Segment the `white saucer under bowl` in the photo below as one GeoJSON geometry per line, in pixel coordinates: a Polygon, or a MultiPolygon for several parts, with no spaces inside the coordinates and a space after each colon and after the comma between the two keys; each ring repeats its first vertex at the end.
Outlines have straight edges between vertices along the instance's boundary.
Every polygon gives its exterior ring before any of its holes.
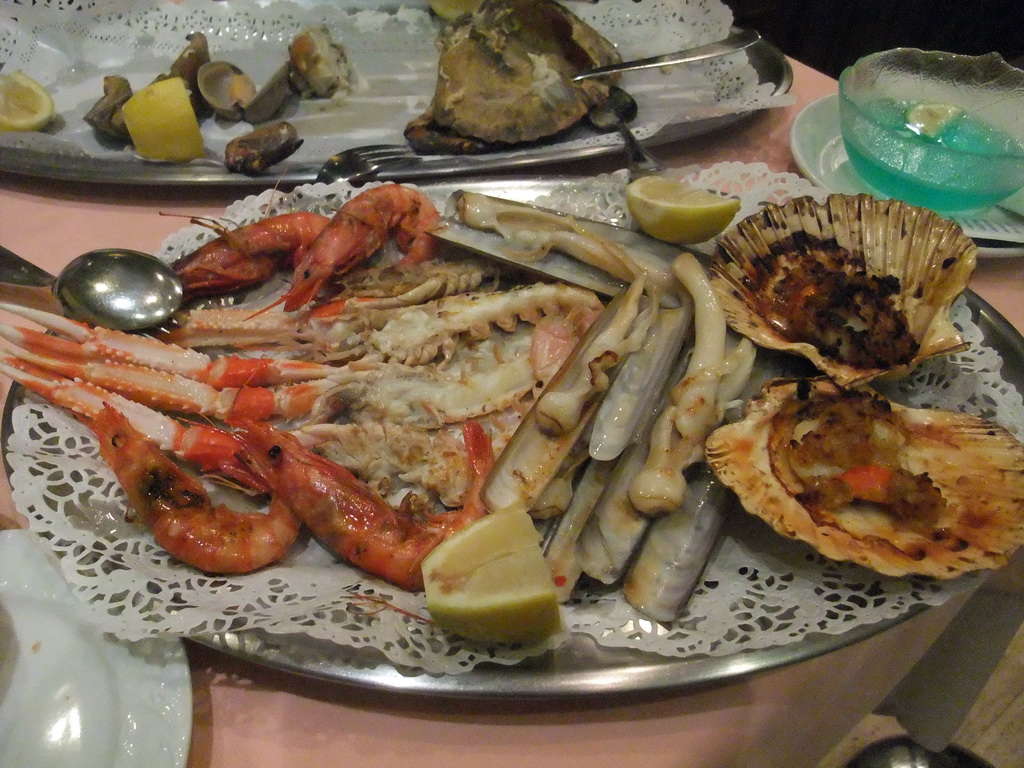
{"type": "MultiPolygon", "coordinates": [[[[790,148],[797,166],[803,175],[817,185],[832,192],[844,194],[868,193],[880,197],[885,197],[861,179],[849,161],[841,135],[839,120],[839,99],[837,93],[820,98],[808,105],[795,117],[790,130],[790,148]]],[[[999,246],[985,245],[979,247],[979,256],[989,258],[1003,258],[1024,256],[1024,245],[1013,245],[999,246]]]]}
{"type": "Polygon", "coordinates": [[[86,621],[79,613],[78,601],[61,575],[57,562],[39,542],[37,534],[26,530],[0,531],[0,768],[25,768],[29,766],[74,766],[78,768],[183,768],[187,759],[191,736],[192,704],[190,674],[181,640],[154,638],[134,643],[118,640],[86,621]]]}

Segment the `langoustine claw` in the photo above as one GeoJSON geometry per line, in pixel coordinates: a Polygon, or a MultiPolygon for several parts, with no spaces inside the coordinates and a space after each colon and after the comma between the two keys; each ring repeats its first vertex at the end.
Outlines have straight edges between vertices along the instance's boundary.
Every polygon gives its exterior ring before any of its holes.
{"type": "Polygon", "coordinates": [[[200,483],[188,475],[153,443],[131,425],[126,417],[110,405],[105,405],[97,416],[83,420],[97,435],[100,453],[113,470],[132,507],[152,531],[157,544],[182,562],[209,573],[235,574],[251,572],[281,559],[297,538],[300,523],[283,504],[273,500],[266,514],[239,512],[222,505],[214,506],[200,483]]]}

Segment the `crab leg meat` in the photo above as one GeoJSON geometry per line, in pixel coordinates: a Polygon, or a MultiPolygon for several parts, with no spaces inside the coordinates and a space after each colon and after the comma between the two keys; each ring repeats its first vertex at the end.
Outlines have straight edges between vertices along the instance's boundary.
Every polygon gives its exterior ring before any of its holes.
{"type": "MultiPolygon", "coordinates": [[[[322,412],[321,404],[336,385],[328,379],[300,383],[274,389],[265,387],[230,387],[221,389],[175,374],[158,371],[142,366],[123,363],[80,362],[63,358],[42,356],[16,347],[10,353],[24,361],[73,379],[81,379],[157,409],[204,415],[223,420],[250,418],[264,420],[277,416],[287,418],[301,418],[322,412]]],[[[12,336],[0,328],[0,335],[10,340],[12,336]]]]}

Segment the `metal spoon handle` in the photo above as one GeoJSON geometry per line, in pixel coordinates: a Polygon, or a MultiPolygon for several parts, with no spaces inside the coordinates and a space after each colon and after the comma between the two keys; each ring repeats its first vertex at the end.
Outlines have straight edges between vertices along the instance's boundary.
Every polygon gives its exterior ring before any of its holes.
{"type": "Polygon", "coordinates": [[[54,276],[11,251],[0,244],[0,283],[11,283],[24,286],[50,286],[54,280],[54,276]]]}
{"type": "Polygon", "coordinates": [[[47,272],[0,245],[0,301],[40,310],[62,314],[59,304],[52,292],[54,277],[47,272]]]}
{"type": "Polygon", "coordinates": [[[756,30],[737,30],[722,40],[674,53],[639,59],[596,68],[579,74],[573,77],[573,82],[623,72],[695,62],[739,51],[748,47],[759,41],[761,37],[756,30]]]}

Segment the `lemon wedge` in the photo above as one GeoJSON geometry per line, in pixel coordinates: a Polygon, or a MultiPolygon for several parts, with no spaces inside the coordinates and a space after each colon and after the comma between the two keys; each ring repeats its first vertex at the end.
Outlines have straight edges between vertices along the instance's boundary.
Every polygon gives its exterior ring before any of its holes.
{"type": "Polygon", "coordinates": [[[422,565],[427,609],[435,623],[443,629],[469,639],[486,643],[533,643],[556,633],[561,627],[561,615],[551,573],[540,548],[540,538],[528,513],[521,509],[508,509],[488,515],[447,539],[425,558],[422,565]]]}
{"type": "Polygon", "coordinates": [[[629,183],[626,189],[627,206],[637,225],[646,233],[661,240],[676,244],[687,244],[703,242],[722,232],[731,222],[740,207],[739,200],[721,196],[705,190],[692,188],[680,181],[658,176],[646,176],[629,183]]]}
{"type": "Polygon", "coordinates": [[[36,131],[41,129],[53,118],[55,111],[53,99],[42,85],[18,69],[10,74],[0,74],[0,131],[36,131]]]}
{"type": "Polygon", "coordinates": [[[195,113],[192,107],[188,90],[182,78],[172,77],[154,82],[134,94],[121,108],[125,124],[136,150],[143,157],[174,162],[184,162],[204,156],[203,140],[195,113]]]}
{"type": "Polygon", "coordinates": [[[480,5],[483,0],[429,0],[429,6],[431,10],[441,18],[447,21],[450,21],[465,13],[473,13],[480,5]]]}
{"type": "Polygon", "coordinates": [[[952,121],[963,113],[962,109],[953,105],[939,104],[917,104],[909,109],[906,114],[906,125],[915,132],[934,139],[940,136],[952,121]]]}

